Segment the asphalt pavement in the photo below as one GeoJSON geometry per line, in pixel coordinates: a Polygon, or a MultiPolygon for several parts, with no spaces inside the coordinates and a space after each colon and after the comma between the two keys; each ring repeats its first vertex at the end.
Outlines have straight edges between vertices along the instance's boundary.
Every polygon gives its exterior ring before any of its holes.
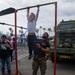
{"type": "MultiPolygon", "coordinates": [[[[32,59],[30,60],[28,60],[28,48],[19,47],[18,50],[18,71],[21,72],[17,75],[20,75],[20,73],[23,75],[32,75],[32,59]]],[[[16,64],[14,60],[12,63],[11,61],[11,66],[12,72],[11,70],[11,75],[15,75],[16,69],[16,64]]],[[[48,66],[47,70],[46,75],[49,75],[50,74],[49,67],[50,66],[48,66]]],[[[9,75],[7,73],[7,69],[6,68],[5,75],[9,75]]],[[[40,70],[38,70],[38,74],[36,75],[40,75],[40,70]]],[[[47,65],[49,65],[48,63],[50,62],[48,61],[47,65]]],[[[0,75],[1,75],[1,71],[0,70],[0,75]]],[[[0,66],[1,66],[1,65],[0,64],[0,66]]]]}
{"type": "MultiPolygon", "coordinates": [[[[32,59],[31,60],[28,60],[28,48],[24,48],[22,47],[22,48],[18,48],[18,70],[20,72],[18,75],[21,75],[22,74],[22,75],[32,75],[32,59]],[[20,73],[22,73],[20,74],[20,73]]],[[[58,63],[57,63],[57,65],[56,65],[56,75],[75,75],[75,61],[73,62],[73,61],[67,61],[67,60],[66,61],[63,61],[63,60],[58,63]]],[[[46,70],[46,74],[45,75],[54,75],[54,63],[51,62],[50,60],[47,60],[47,70],[46,70]]],[[[11,69],[12,69],[11,75],[17,75],[15,73],[16,72],[16,67],[15,66],[17,66],[15,65],[15,61],[11,62],[11,69]]],[[[38,74],[37,75],[42,75],[40,74],[40,69],[38,70],[38,74]]],[[[7,70],[5,75],[9,75],[7,74],[7,70]]],[[[1,75],[1,72],[0,72],[0,75],[1,75]]],[[[1,65],[0,66],[1,66],[1,65]]]]}

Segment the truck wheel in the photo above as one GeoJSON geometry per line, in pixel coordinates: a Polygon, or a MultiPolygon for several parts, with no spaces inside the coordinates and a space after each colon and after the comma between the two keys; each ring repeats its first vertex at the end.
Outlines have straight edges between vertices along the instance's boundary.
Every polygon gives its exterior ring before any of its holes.
{"type": "Polygon", "coordinates": [[[54,62],[54,53],[51,53],[50,56],[52,62],[54,62]]]}
{"type": "MultiPolygon", "coordinates": [[[[54,53],[51,53],[50,57],[52,62],[54,62],[54,53]]],[[[56,62],[59,62],[59,58],[57,54],[56,55],[56,62]]]]}
{"type": "Polygon", "coordinates": [[[59,61],[59,57],[57,57],[56,60],[57,64],[59,61]]]}

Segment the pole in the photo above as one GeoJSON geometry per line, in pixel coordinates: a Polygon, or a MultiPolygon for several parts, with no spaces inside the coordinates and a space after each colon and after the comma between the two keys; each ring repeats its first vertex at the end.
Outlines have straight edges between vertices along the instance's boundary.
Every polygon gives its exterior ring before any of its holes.
{"type": "Polygon", "coordinates": [[[15,57],[16,61],[15,59],[16,63],[16,74],[14,75],[18,75],[18,60],[17,55],[18,57],[17,52],[17,27],[16,29],[17,23],[17,15],[15,10],[15,55],[16,59],[15,57]]]}
{"type": "Polygon", "coordinates": [[[55,28],[55,32],[54,43],[54,75],[56,75],[56,34],[57,22],[57,2],[55,2],[55,26],[54,30],[55,28]]]}
{"type": "Polygon", "coordinates": [[[17,74],[23,75],[19,72],[18,67],[18,60],[17,47],[17,11],[15,11],[15,55],[16,59],[15,57],[16,61],[15,59],[16,63],[16,71],[15,75],[19,75],[17,74]]]}
{"type": "MultiPolygon", "coordinates": [[[[55,2],[50,2],[52,3],[47,3],[38,5],[30,6],[29,7],[30,8],[33,8],[39,6],[43,6],[53,4],[55,4],[55,2]]],[[[28,8],[28,7],[26,7],[24,8],[17,9],[17,11],[23,10],[28,8]]]]}

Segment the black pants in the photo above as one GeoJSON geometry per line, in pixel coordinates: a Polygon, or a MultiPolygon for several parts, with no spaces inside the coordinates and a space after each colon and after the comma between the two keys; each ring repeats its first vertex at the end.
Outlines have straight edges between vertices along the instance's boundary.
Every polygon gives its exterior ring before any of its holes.
{"type": "Polygon", "coordinates": [[[12,54],[13,50],[10,50],[10,51],[11,63],[12,61],[12,54]]]}
{"type": "Polygon", "coordinates": [[[28,35],[28,45],[29,51],[29,55],[32,55],[32,50],[34,52],[36,39],[36,35],[35,34],[33,35],[28,35]]]}

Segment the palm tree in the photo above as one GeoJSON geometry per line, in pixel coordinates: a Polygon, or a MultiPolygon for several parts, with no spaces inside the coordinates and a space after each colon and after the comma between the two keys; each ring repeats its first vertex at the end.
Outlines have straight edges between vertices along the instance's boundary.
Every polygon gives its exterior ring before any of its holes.
{"type": "Polygon", "coordinates": [[[40,35],[41,37],[41,32],[42,26],[39,27],[40,31],[40,35]]]}
{"type": "Polygon", "coordinates": [[[11,34],[8,32],[5,34],[8,36],[11,34]]]}
{"type": "Polygon", "coordinates": [[[38,35],[39,30],[37,27],[36,30],[35,30],[38,35]]]}
{"type": "Polygon", "coordinates": [[[20,32],[22,35],[23,31],[24,30],[19,30],[19,34],[20,32]]]}
{"type": "Polygon", "coordinates": [[[51,29],[52,28],[48,28],[49,34],[50,36],[51,29]]]}
{"type": "Polygon", "coordinates": [[[13,35],[13,30],[10,26],[9,31],[10,31],[10,35],[13,35]]]}
{"type": "Polygon", "coordinates": [[[47,28],[43,28],[44,33],[46,29],[47,28]]]}
{"type": "Polygon", "coordinates": [[[22,39],[23,35],[23,30],[21,30],[23,29],[19,30],[20,36],[20,41],[21,41],[20,45],[23,44],[23,37],[22,39]]]}

